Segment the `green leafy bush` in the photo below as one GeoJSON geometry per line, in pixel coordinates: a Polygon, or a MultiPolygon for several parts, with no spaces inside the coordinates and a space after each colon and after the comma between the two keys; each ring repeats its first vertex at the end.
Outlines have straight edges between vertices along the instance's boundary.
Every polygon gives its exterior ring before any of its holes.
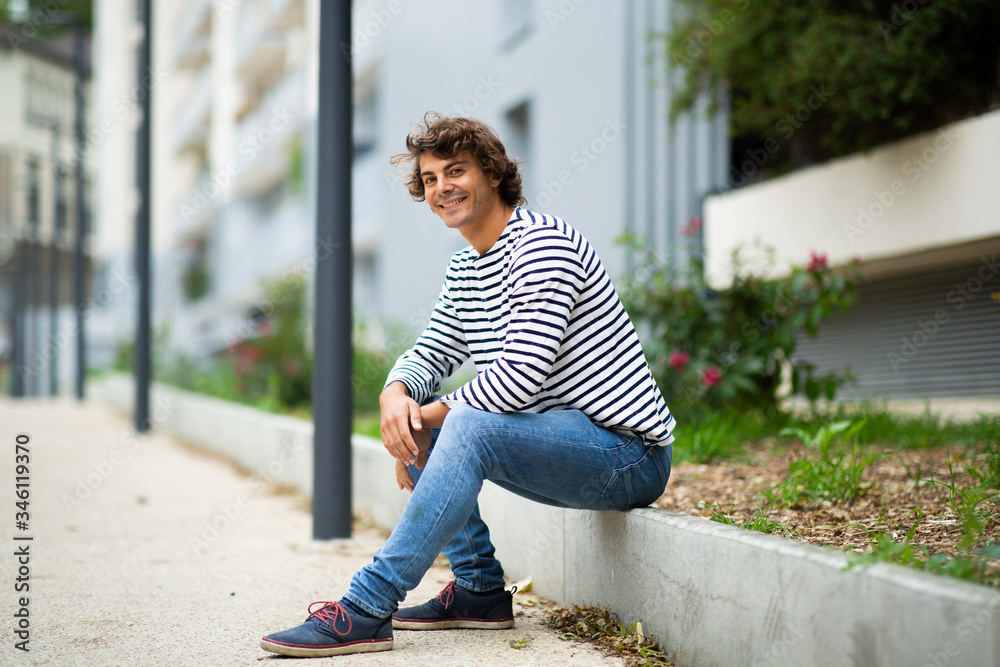
{"type": "Polygon", "coordinates": [[[672,97],[671,117],[695,109],[699,95],[708,91],[716,108],[724,97],[729,99],[731,134],[753,140],[754,150],[766,149],[767,168],[777,172],[863,150],[1000,106],[1000,29],[1000,4],[992,0],[867,0],[863,2],[788,0],[680,0],[670,35],[664,36],[668,66],[679,80],[672,97]]]}
{"type": "Polygon", "coordinates": [[[254,335],[231,341],[222,363],[231,369],[235,393],[240,399],[278,410],[309,406],[311,402],[312,376],[312,358],[306,347],[307,310],[305,281],[301,276],[292,275],[265,285],[266,300],[250,317],[255,330],[254,335]]]}
{"type": "MultiPolygon", "coordinates": [[[[793,357],[800,331],[816,336],[820,323],[836,310],[846,311],[854,300],[855,286],[861,278],[852,266],[834,271],[823,255],[814,254],[808,266],[795,266],[785,278],[765,279],[766,269],[773,264],[773,253],[765,248],[766,266],[748,267],[739,251],[733,254],[732,285],[718,292],[705,283],[702,260],[692,248],[682,266],[662,262],[635,240],[625,237],[639,257],[639,267],[622,281],[622,300],[644,339],[644,350],[655,377],[669,404],[683,409],[683,414],[721,408],[739,411],[756,407],[772,412],[777,406],[779,386],[788,380],[791,392],[815,401],[823,395],[832,399],[838,386],[848,379],[844,374],[816,375],[813,365],[793,357]]],[[[686,230],[689,235],[696,233],[701,221],[693,220],[686,230]]]]}

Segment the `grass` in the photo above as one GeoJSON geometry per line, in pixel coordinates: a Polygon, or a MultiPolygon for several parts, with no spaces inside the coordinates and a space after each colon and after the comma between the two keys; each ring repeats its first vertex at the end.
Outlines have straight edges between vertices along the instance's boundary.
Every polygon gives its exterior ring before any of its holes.
{"type": "MultiPolygon", "coordinates": [[[[964,532],[952,554],[932,554],[927,546],[912,541],[916,524],[905,538],[897,541],[882,532],[871,536],[870,553],[850,554],[850,569],[878,562],[894,563],[936,574],[1000,587],[1000,544],[983,543],[984,531],[1000,512],[1000,417],[983,416],[968,422],[944,420],[928,412],[917,415],[891,413],[884,405],[866,404],[798,415],[785,413],[703,414],[678,427],[675,462],[708,463],[745,456],[755,444],[779,449],[798,440],[809,453],[790,462],[787,478],[764,493],[749,518],[741,520],[718,504],[709,507],[714,521],[761,532],[790,535],[790,529],[771,518],[774,504],[796,508],[823,502],[850,504],[870,487],[862,480],[865,469],[874,461],[892,451],[961,446],[964,475],[959,476],[949,460],[950,480],[935,479],[919,469],[909,471],[915,488],[931,483],[942,492],[942,501],[964,532]]],[[[917,508],[917,524],[923,519],[921,510],[917,508]]]]}
{"type": "Polygon", "coordinates": [[[788,477],[772,489],[774,495],[783,506],[798,507],[804,502],[831,501],[848,502],[863,495],[867,486],[860,480],[865,468],[879,458],[881,454],[864,455],[864,446],[858,444],[858,436],[867,423],[863,420],[857,423],[845,420],[822,426],[812,434],[798,428],[788,428],[781,431],[778,435],[792,435],[800,439],[815,455],[793,461],[789,466],[788,477]],[[850,441],[850,449],[837,455],[833,451],[837,440],[842,439],[850,441]]]}
{"type": "Polygon", "coordinates": [[[926,546],[912,542],[913,528],[904,540],[897,542],[884,533],[876,535],[872,542],[872,551],[863,554],[849,553],[849,562],[845,570],[851,570],[866,567],[876,563],[892,563],[935,574],[981,584],[1000,587],[1000,572],[991,565],[1000,559],[1000,545],[989,545],[975,549],[969,548],[954,556],[942,554],[930,555],[926,546]]]}
{"type": "Polygon", "coordinates": [[[779,533],[788,536],[794,536],[796,532],[771,518],[773,511],[773,495],[767,495],[758,499],[758,505],[754,509],[749,519],[742,522],[737,521],[732,515],[733,506],[726,512],[717,502],[714,509],[706,503],[702,504],[712,511],[711,520],[728,525],[732,525],[753,531],[771,534],[779,533]]]}

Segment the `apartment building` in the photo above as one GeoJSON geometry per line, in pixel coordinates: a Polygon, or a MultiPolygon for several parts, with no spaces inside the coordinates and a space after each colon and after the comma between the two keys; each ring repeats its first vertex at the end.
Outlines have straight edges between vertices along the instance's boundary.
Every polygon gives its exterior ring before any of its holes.
{"type": "MultiPolygon", "coordinates": [[[[546,0],[429,1],[359,0],[354,3],[353,43],[342,48],[354,67],[354,130],[353,181],[355,315],[362,320],[392,320],[416,332],[424,326],[441,284],[448,257],[466,243],[443,227],[426,206],[412,202],[388,158],[401,150],[413,121],[429,110],[479,117],[492,125],[524,165],[525,191],[531,208],[563,217],[590,238],[614,276],[629,270],[627,252],[616,240],[625,230],[644,236],[652,248],[668,253],[688,218],[699,214],[701,200],[729,170],[725,119],[684,118],[672,130],[666,121],[669,96],[661,43],[648,35],[667,30],[671,3],[647,0],[625,3],[546,0]]],[[[295,271],[310,275],[314,256],[315,154],[318,65],[318,0],[189,0],[154,4],[153,133],[154,319],[174,349],[196,358],[213,354],[241,333],[264,296],[262,281],[295,271]]],[[[134,81],[134,11],[128,1],[98,1],[98,32],[109,37],[101,46],[98,77],[106,104],[134,81]]],[[[129,269],[133,199],[131,184],[106,170],[98,185],[103,201],[105,278],[129,269]]],[[[125,133],[105,143],[102,164],[130,165],[132,158],[125,133]]],[[[131,330],[128,306],[107,317],[105,351],[131,330]]]]}
{"type": "Polygon", "coordinates": [[[1000,411],[1000,303],[990,296],[1000,292],[1000,190],[996,187],[1000,166],[1000,111],[995,110],[930,132],[880,147],[867,154],[847,157],[709,199],[706,204],[705,235],[710,275],[722,285],[728,273],[727,260],[733,249],[761,238],[775,248],[778,270],[809,262],[810,252],[824,255],[833,267],[856,261],[868,277],[850,314],[833,317],[815,340],[803,337],[798,352],[821,372],[851,370],[856,380],[841,391],[842,398],[911,401],[918,410],[928,403],[943,410],[973,415],[977,410],[1000,411]]]}
{"type": "MultiPolygon", "coordinates": [[[[72,274],[74,266],[74,248],[82,223],[77,211],[75,169],[80,158],[74,133],[76,72],[72,31],[57,39],[41,40],[36,30],[0,25],[0,90],[4,90],[4,103],[0,105],[0,315],[0,367],[6,367],[1,388],[22,395],[48,395],[72,390],[76,357],[76,310],[73,306],[72,274]]],[[[88,152],[83,152],[85,189],[93,167],[88,152]]],[[[89,74],[89,40],[85,41],[83,68],[89,74]]],[[[90,273],[89,251],[85,259],[85,275],[90,273]]],[[[85,95],[89,94],[89,84],[85,84],[85,95]]]]}

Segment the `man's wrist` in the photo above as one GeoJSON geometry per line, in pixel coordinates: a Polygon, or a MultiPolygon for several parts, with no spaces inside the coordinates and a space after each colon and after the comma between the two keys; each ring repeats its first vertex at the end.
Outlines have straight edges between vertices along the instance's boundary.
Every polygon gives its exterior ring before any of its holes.
{"type": "Polygon", "coordinates": [[[380,404],[383,397],[398,395],[401,395],[405,397],[410,397],[408,389],[402,381],[394,381],[384,388],[380,395],[380,404]]]}
{"type": "Polygon", "coordinates": [[[425,426],[433,428],[441,428],[445,417],[451,409],[448,406],[440,401],[434,401],[421,407],[420,411],[421,415],[421,421],[425,426]]]}

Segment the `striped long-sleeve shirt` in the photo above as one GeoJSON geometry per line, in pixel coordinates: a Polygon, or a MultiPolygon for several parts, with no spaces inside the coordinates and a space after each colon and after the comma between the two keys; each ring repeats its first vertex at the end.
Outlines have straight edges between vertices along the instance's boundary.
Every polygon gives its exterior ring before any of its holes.
{"type": "Polygon", "coordinates": [[[441,400],[495,413],[530,412],[577,409],[601,427],[634,432],[648,444],[666,445],[673,441],[674,421],[653,378],[635,330],[597,254],[581,234],[561,219],[517,208],[494,246],[481,257],[471,246],[453,255],[429,325],[413,347],[401,356],[388,376],[386,385],[399,380],[419,404],[431,398],[449,376],[471,355],[478,373],[476,377],[441,400]]]}

